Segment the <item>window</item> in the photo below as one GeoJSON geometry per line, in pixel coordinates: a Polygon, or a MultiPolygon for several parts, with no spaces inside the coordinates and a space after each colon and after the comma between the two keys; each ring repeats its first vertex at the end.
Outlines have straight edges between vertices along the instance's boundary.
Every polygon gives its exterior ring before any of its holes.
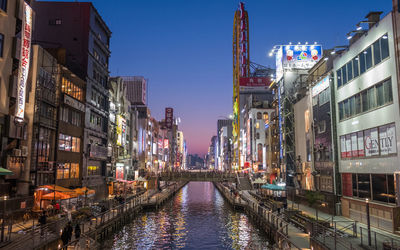
{"type": "Polygon", "coordinates": [[[383,82],[377,84],[347,99],[346,99],[339,103],[339,119],[341,120],[349,117],[353,117],[373,109],[381,107],[393,101],[392,85],[391,80],[392,79],[388,79],[383,82]]]}
{"type": "Polygon", "coordinates": [[[353,79],[353,72],[352,61],[351,61],[347,63],[347,80],[350,81],[353,79]]]}
{"type": "Polygon", "coordinates": [[[1,9],[5,12],[7,12],[7,0],[0,0],[0,9],[1,9]]]}
{"type": "Polygon", "coordinates": [[[342,83],[344,86],[347,82],[347,73],[346,66],[345,64],[342,68],[342,83]]]}
{"type": "Polygon", "coordinates": [[[370,175],[368,174],[357,174],[358,180],[357,184],[358,188],[358,197],[363,198],[371,198],[371,194],[370,179],[370,175]]]}
{"type": "Polygon", "coordinates": [[[80,152],[80,138],[75,137],[67,135],[61,134],[60,132],[59,137],[59,150],[65,151],[76,152],[80,152]]]}
{"type": "Polygon", "coordinates": [[[381,62],[381,57],[380,44],[380,40],[378,40],[374,43],[373,43],[374,59],[374,63],[375,65],[381,62]]]}
{"type": "Polygon", "coordinates": [[[319,102],[319,106],[321,106],[326,103],[329,102],[330,98],[330,89],[328,86],[328,88],[322,91],[318,96],[319,102]]]}
{"type": "Polygon", "coordinates": [[[55,114],[56,116],[55,111],[56,111],[54,107],[44,102],[40,102],[38,105],[39,111],[39,115],[46,118],[53,119],[54,119],[55,114]]]}
{"type": "Polygon", "coordinates": [[[79,177],[79,163],[57,163],[57,179],[78,179],[79,177]]]}
{"type": "Polygon", "coordinates": [[[360,74],[363,74],[366,70],[366,65],[365,61],[366,61],[365,57],[365,53],[363,52],[359,54],[360,68],[360,74]]]}
{"type": "Polygon", "coordinates": [[[317,129],[319,135],[320,134],[321,134],[325,132],[326,130],[326,122],[327,121],[323,120],[319,122],[318,123],[318,128],[317,126],[318,130],[317,129]]]}
{"type": "Polygon", "coordinates": [[[358,77],[359,75],[359,58],[358,56],[354,58],[353,61],[353,70],[354,78],[358,77]]]}
{"type": "Polygon", "coordinates": [[[337,87],[340,88],[338,87],[342,86],[341,71],[341,69],[340,69],[336,71],[337,77],[337,87]]]}
{"type": "Polygon", "coordinates": [[[62,89],[61,87],[62,92],[80,101],[83,101],[84,97],[83,93],[83,89],[78,86],[69,80],[63,77],[62,80],[62,89]]]}
{"type": "Polygon", "coordinates": [[[59,119],[64,122],[79,127],[82,125],[82,117],[80,112],[74,110],[69,108],[70,107],[60,107],[60,111],[59,114],[60,118],[59,119]]]}
{"type": "Polygon", "coordinates": [[[372,182],[373,188],[372,186],[373,194],[373,200],[381,201],[383,202],[387,202],[387,182],[386,175],[384,174],[372,174],[372,182]]]}
{"type": "Polygon", "coordinates": [[[362,95],[359,94],[355,95],[355,114],[359,114],[363,111],[360,110],[362,110],[361,101],[361,96],[362,95]]]}
{"type": "Polygon", "coordinates": [[[3,57],[3,53],[4,43],[4,35],[0,33],[0,57],[3,57]]]}
{"type": "Polygon", "coordinates": [[[367,70],[373,66],[372,57],[372,51],[371,46],[367,48],[363,53],[365,54],[366,68],[367,70]]]}
{"type": "Polygon", "coordinates": [[[88,173],[88,175],[100,175],[100,167],[98,166],[89,166],[87,167],[88,173]]]}
{"type": "Polygon", "coordinates": [[[310,128],[310,114],[309,110],[306,110],[304,114],[305,122],[305,131],[306,133],[309,132],[310,128]]]}
{"type": "Polygon", "coordinates": [[[268,125],[269,123],[269,116],[267,112],[264,112],[263,115],[263,117],[265,125],[268,125]]]}
{"type": "Polygon", "coordinates": [[[262,119],[262,115],[261,112],[257,112],[257,119],[262,119]]]}
{"type": "Polygon", "coordinates": [[[386,34],[380,39],[381,51],[381,57],[383,61],[385,58],[389,57],[389,52],[388,39],[388,35],[386,34]]]}

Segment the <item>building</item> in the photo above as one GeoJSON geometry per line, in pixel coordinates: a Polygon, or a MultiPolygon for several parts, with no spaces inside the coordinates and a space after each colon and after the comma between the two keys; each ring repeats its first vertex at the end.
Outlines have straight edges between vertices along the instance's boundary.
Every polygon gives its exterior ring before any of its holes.
{"type": "Polygon", "coordinates": [[[109,121],[109,143],[108,147],[112,149],[109,173],[109,177],[115,180],[126,180],[133,179],[133,174],[131,153],[132,149],[131,142],[132,142],[131,133],[131,124],[130,103],[127,97],[127,87],[121,77],[112,77],[109,79],[110,101],[109,99],[110,106],[109,110],[110,114],[109,121]]]}
{"type": "Polygon", "coordinates": [[[0,176],[0,195],[2,196],[1,205],[5,205],[7,211],[3,215],[3,219],[9,211],[16,212],[32,207],[33,203],[33,191],[30,187],[30,166],[27,162],[30,144],[29,139],[33,122],[34,102],[35,98],[34,93],[35,84],[28,78],[32,78],[32,74],[30,73],[32,53],[31,43],[32,37],[34,18],[34,13],[31,8],[29,3],[21,0],[13,1],[2,1],[0,5],[0,143],[0,167],[12,171],[13,175],[0,176]]]}
{"type": "Polygon", "coordinates": [[[132,105],[138,106],[142,105],[146,106],[147,104],[147,80],[142,76],[124,76],[126,77],[122,77],[122,78],[124,82],[127,86],[127,92],[128,98],[132,105]]]}
{"type": "Polygon", "coordinates": [[[371,12],[366,16],[367,20],[362,20],[359,24],[368,23],[368,26],[360,30],[351,38],[348,50],[333,60],[336,104],[336,113],[337,141],[340,148],[338,160],[342,183],[342,214],[355,220],[366,223],[366,203],[369,202],[371,225],[389,231],[397,231],[400,225],[397,219],[399,214],[399,204],[395,201],[399,199],[399,192],[395,190],[395,174],[398,179],[400,157],[397,150],[400,139],[399,91],[397,73],[398,67],[396,63],[395,40],[393,29],[393,15],[398,15],[390,11],[384,18],[380,20],[380,12],[371,12]]]}
{"type": "Polygon", "coordinates": [[[84,143],[83,150],[84,155],[82,176],[84,185],[96,190],[96,197],[101,198],[107,196],[106,177],[106,164],[108,160],[107,150],[108,140],[108,120],[109,116],[108,109],[108,65],[110,53],[109,47],[111,32],[91,2],[54,2],[38,1],[33,5],[36,12],[35,33],[34,39],[43,47],[51,51],[61,48],[65,48],[65,66],[75,74],[86,82],[85,101],[86,108],[85,117],[84,143]],[[78,25],[81,29],[75,29],[78,25]]]}

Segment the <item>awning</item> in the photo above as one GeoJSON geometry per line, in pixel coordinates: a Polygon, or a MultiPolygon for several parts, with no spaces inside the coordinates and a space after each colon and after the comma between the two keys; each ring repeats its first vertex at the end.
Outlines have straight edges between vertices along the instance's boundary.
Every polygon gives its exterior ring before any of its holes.
{"type": "Polygon", "coordinates": [[[74,189],[75,193],[79,196],[85,195],[86,192],[86,196],[87,195],[95,194],[95,190],[89,189],[86,187],[81,187],[83,188],[78,188],[74,189]]]}
{"type": "Polygon", "coordinates": [[[53,192],[46,194],[41,197],[42,200],[59,200],[70,199],[71,197],[70,195],[63,193],[55,191],[56,192],[53,192]]]}
{"type": "Polygon", "coordinates": [[[12,175],[15,174],[11,171],[7,169],[0,167],[0,175],[12,175]]]}
{"type": "Polygon", "coordinates": [[[280,191],[285,191],[286,187],[285,186],[281,186],[273,184],[266,184],[261,186],[262,189],[266,189],[280,191]]]}
{"type": "Polygon", "coordinates": [[[76,195],[76,192],[73,190],[67,188],[61,187],[63,186],[51,185],[45,185],[37,187],[39,188],[52,190],[57,192],[61,192],[65,194],[72,195],[72,196],[76,195]]]}

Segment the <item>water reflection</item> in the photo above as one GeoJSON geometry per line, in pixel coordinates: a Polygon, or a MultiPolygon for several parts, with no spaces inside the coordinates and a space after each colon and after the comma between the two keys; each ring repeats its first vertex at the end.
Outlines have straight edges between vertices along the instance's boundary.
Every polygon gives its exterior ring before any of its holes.
{"type": "Polygon", "coordinates": [[[266,238],[261,232],[250,223],[249,218],[245,215],[232,210],[212,183],[204,182],[191,182],[179,191],[176,196],[160,210],[155,212],[144,212],[110,239],[104,243],[104,249],[214,249],[268,249],[268,244],[266,238]]]}

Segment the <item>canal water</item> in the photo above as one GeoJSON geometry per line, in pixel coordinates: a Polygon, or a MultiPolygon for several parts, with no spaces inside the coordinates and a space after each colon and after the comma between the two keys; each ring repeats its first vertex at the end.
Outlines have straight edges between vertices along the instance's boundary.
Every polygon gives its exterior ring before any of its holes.
{"type": "Polygon", "coordinates": [[[256,227],[244,213],[234,211],[211,182],[190,182],[185,186],[168,202],[158,211],[143,212],[109,239],[104,242],[103,249],[268,249],[267,237],[263,232],[256,227]]]}

